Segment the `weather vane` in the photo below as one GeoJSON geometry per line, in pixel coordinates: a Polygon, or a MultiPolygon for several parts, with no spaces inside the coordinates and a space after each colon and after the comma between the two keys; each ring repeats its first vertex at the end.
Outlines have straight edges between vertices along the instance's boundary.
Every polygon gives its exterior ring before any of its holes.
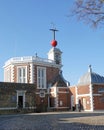
{"type": "Polygon", "coordinates": [[[58,31],[55,27],[55,24],[53,23],[51,23],[53,27],[49,30],[53,32],[53,40],[55,40],[55,32],[58,31]]]}
{"type": "Polygon", "coordinates": [[[55,41],[55,32],[58,31],[57,29],[53,28],[54,29],[50,29],[53,33],[53,38],[55,41]]]}
{"type": "Polygon", "coordinates": [[[58,31],[54,26],[53,22],[52,24],[53,26],[54,27],[49,30],[53,32],[53,39],[51,43],[52,46],[55,47],[57,46],[57,41],[55,39],[55,32],[58,31]]]}

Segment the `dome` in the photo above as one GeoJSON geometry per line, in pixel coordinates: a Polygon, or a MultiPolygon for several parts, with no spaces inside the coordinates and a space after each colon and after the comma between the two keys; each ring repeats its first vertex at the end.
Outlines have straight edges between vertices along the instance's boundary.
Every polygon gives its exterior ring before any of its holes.
{"type": "Polygon", "coordinates": [[[89,68],[89,72],[85,73],[80,79],[79,78],[78,85],[83,85],[92,84],[96,83],[94,84],[103,84],[104,82],[104,77],[96,73],[92,72],[91,65],[89,68]]]}

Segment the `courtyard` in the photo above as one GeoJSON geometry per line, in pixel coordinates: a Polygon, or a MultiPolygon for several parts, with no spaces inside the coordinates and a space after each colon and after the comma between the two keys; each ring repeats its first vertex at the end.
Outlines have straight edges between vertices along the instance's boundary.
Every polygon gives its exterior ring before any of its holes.
{"type": "Polygon", "coordinates": [[[0,130],[104,130],[104,112],[92,112],[94,113],[88,112],[49,112],[47,113],[34,113],[24,114],[6,115],[0,115],[0,130]]]}

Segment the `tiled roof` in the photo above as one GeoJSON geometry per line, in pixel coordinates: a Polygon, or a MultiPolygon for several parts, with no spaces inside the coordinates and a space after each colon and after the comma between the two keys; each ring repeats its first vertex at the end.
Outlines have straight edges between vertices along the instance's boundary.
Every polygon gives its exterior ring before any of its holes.
{"type": "Polygon", "coordinates": [[[85,73],[80,79],[79,78],[78,85],[93,84],[95,83],[96,84],[103,84],[104,82],[104,77],[96,73],[92,72],[91,68],[90,67],[89,72],[85,73]]]}
{"type": "Polygon", "coordinates": [[[69,85],[69,81],[68,83],[63,77],[62,74],[58,74],[52,82],[52,86],[61,87],[67,87],[69,85]]]}

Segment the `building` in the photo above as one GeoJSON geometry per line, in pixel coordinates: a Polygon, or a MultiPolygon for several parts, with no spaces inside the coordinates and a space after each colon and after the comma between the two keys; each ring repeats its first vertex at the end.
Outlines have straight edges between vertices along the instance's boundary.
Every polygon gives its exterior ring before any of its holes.
{"type": "MultiPolygon", "coordinates": [[[[48,110],[55,109],[68,109],[70,108],[69,97],[69,88],[68,90],[69,83],[63,78],[62,73],[62,69],[61,71],[62,65],[62,53],[60,49],[55,46],[57,46],[57,42],[54,36],[54,40],[52,40],[51,45],[52,43],[52,47],[49,51],[48,54],[48,58],[46,59],[40,57],[36,54],[35,56],[15,57],[12,58],[5,62],[4,69],[4,82],[13,83],[17,83],[34,84],[34,87],[36,87],[35,92],[35,94],[36,108],[40,109],[41,107],[42,111],[47,108],[48,110]]],[[[22,88],[21,87],[21,91],[17,91],[17,96],[18,94],[23,92],[22,88]]],[[[56,30],[54,29],[51,30],[55,33],[56,30]]],[[[21,98],[22,104],[25,104],[24,102],[21,98]]],[[[22,97],[24,100],[23,93],[22,97]]],[[[25,105],[24,106],[23,108],[25,108],[25,105]]],[[[18,105],[18,100],[17,103],[18,105]]]]}
{"type": "Polygon", "coordinates": [[[0,82],[0,113],[4,111],[8,111],[13,110],[11,111],[17,110],[14,112],[16,112],[22,108],[29,111],[31,110],[32,112],[35,108],[36,110],[36,100],[34,100],[36,95],[35,93],[36,89],[37,88],[33,85],[35,84],[18,83],[2,82],[0,82]]]}
{"type": "Polygon", "coordinates": [[[16,109],[21,106],[23,110],[27,108],[27,102],[29,108],[31,107],[37,111],[41,111],[62,110],[76,110],[80,109],[85,111],[104,110],[104,77],[92,71],[91,64],[89,67],[88,72],[87,72],[82,76],[80,78],[77,84],[72,86],[71,87],[69,82],[65,80],[62,74],[62,54],[61,50],[57,47],[57,42],[55,39],[55,33],[56,29],[52,29],[50,30],[54,32],[54,37],[51,43],[52,47],[49,51],[48,54],[48,58],[45,59],[40,57],[36,54],[35,56],[15,57],[12,58],[5,62],[4,69],[4,83],[0,83],[0,103],[3,105],[0,105],[0,110],[5,109],[16,109]],[[6,99],[5,95],[9,98],[8,102],[9,106],[5,104],[5,99],[3,103],[3,98],[6,99]],[[15,102],[14,105],[11,99],[14,99],[15,96],[15,102]],[[29,103],[29,98],[28,93],[30,93],[30,96],[31,100],[29,103]],[[30,87],[31,89],[33,91],[30,91],[30,87]],[[4,95],[2,94],[5,93],[4,95]],[[31,103],[32,100],[32,105],[31,103]]]}
{"type": "Polygon", "coordinates": [[[91,65],[90,65],[87,73],[86,73],[82,76],[80,78],[77,84],[77,85],[70,87],[71,95],[71,102],[73,102],[73,103],[76,107],[76,109],[78,109],[78,105],[80,100],[81,109],[85,111],[91,111],[100,110],[104,110],[104,77],[92,71],[91,65]]]}

